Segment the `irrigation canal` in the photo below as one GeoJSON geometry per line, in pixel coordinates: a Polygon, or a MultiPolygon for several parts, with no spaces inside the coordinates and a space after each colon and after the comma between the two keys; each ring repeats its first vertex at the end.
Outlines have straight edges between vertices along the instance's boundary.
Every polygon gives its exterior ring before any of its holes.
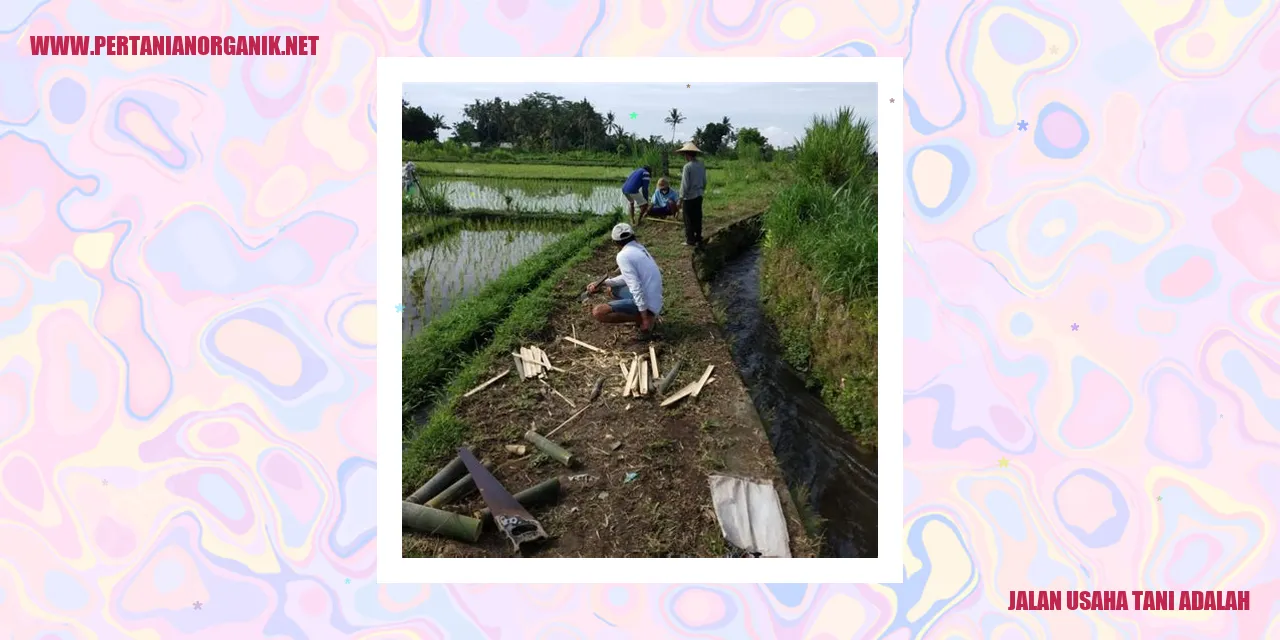
{"type": "Polygon", "coordinates": [[[766,428],[781,469],[794,494],[807,495],[809,508],[824,520],[825,555],[837,557],[876,557],[878,536],[877,517],[878,476],[875,455],[857,446],[818,397],[807,388],[801,376],[782,359],[779,336],[765,314],[761,300],[760,277],[761,249],[756,243],[724,262],[709,281],[712,301],[723,310],[722,325],[729,338],[733,358],[766,428]]]}

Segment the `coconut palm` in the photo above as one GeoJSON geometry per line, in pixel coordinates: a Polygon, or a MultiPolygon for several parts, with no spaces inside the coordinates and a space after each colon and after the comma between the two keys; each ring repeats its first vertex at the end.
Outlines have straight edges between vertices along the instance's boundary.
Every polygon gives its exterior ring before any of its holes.
{"type": "Polygon", "coordinates": [[[686,117],[682,114],[676,108],[672,108],[668,115],[664,118],[664,122],[671,125],[672,131],[671,144],[674,145],[675,130],[677,126],[686,120],[686,117]]]}

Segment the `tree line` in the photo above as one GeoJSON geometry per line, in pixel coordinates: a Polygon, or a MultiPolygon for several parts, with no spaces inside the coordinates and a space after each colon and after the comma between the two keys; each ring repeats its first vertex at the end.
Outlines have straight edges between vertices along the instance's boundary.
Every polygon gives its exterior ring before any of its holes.
{"type": "MultiPolygon", "coordinates": [[[[583,150],[624,153],[635,152],[637,148],[676,144],[676,128],[688,118],[674,107],[663,119],[671,128],[670,140],[658,135],[641,138],[623,128],[617,115],[613,111],[600,112],[586,99],[574,101],[545,92],[534,92],[513,103],[497,97],[490,100],[476,100],[464,108],[462,120],[449,124],[440,114],[430,114],[402,99],[402,139],[412,142],[440,142],[446,139],[462,144],[478,143],[482,147],[494,147],[506,144],[532,151],[550,151],[583,150]]],[[[714,155],[742,145],[751,145],[766,154],[773,152],[769,142],[758,129],[749,127],[736,128],[727,116],[718,122],[710,122],[696,129],[691,141],[706,153],[714,155]]]]}

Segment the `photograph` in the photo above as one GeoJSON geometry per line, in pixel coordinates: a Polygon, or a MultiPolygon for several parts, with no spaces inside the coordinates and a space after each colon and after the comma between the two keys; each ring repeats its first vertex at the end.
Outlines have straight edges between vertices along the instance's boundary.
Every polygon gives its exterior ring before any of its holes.
{"type": "Polygon", "coordinates": [[[879,187],[877,84],[873,82],[406,82],[402,83],[400,124],[401,552],[403,558],[876,558],[880,536],[878,463],[879,187]]]}

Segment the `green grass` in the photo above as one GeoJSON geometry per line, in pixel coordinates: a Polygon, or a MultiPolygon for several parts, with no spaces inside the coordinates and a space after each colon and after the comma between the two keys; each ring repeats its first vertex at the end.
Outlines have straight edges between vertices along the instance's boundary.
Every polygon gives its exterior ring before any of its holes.
{"type": "Polygon", "coordinates": [[[877,351],[878,221],[876,163],[867,122],[854,119],[852,111],[844,108],[829,118],[816,118],[797,147],[794,167],[796,182],[781,190],[771,201],[762,220],[765,233],[762,281],[766,308],[778,327],[785,359],[808,375],[837,419],[861,445],[874,448],[878,439],[877,400],[878,355],[877,351]]]}
{"type": "Polygon", "coordinates": [[[616,216],[598,216],[504,273],[474,296],[460,302],[433,320],[421,331],[406,342],[403,348],[403,402],[406,413],[414,412],[429,404],[441,391],[449,376],[458,370],[460,362],[469,354],[480,348],[511,309],[512,301],[539,284],[593,239],[602,236],[616,221],[616,216]]]}
{"type": "Polygon", "coordinates": [[[580,242],[577,249],[558,263],[558,267],[546,275],[538,286],[509,306],[510,312],[496,328],[489,343],[467,361],[442,391],[441,398],[423,424],[407,429],[402,471],[402,484],[406,494],[427,480],[441,461],[453,455],[469,434],[470,426],[457,416],[457,409],[464,393],[482,382],[496,358],[504,358],[525,339],[541,331],[556,306],[555,287],[560,280],[579,264],[588,259],[600,245],[609,239],[602,235],[584,243],[580,242]]]}

